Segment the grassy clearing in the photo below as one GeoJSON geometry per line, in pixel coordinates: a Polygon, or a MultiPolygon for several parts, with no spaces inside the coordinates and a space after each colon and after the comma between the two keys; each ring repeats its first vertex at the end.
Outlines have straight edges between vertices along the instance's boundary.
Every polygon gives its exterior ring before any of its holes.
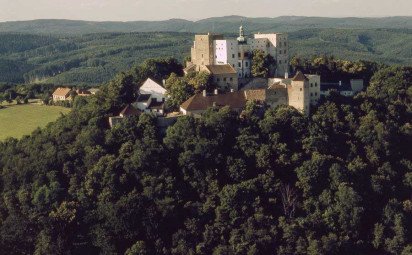
{"type": "Polygon", "coordinates": [[[25,135],[28,135],[38,127],[45,127],[49,123],[54,121],[62,114],[68,113],[71,109],[55,106],[47,106],[35,104],[28,104],[26,105],[10,105],[5,108],[0,109],[0,140],[3,140],[9,137],[20,138],[25,135]]]}

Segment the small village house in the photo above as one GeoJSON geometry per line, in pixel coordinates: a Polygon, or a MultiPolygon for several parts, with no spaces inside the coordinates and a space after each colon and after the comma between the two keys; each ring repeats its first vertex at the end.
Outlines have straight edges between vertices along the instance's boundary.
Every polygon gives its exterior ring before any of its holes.
{"type": "Polygon", "coordinates": [[[167,99],[166,94],[166,89],[161,85],[149,78],[142,84],[143,85],[139,88],[138,95],[139,95],[137,101],[133,105],[134,107],[143,112],[149,113],[153,113],[158,116],[164,115],[164,111],[166,99],[167,99]]]}
{"type": "Polygon", "coordinates": [[[71,91],[73,91],[69,88],[65,88],[59,87],[61,88],[57,88],[52,95],[52,97],[54,102],[61,101],[70,100],[71,96],[71,91]]]}

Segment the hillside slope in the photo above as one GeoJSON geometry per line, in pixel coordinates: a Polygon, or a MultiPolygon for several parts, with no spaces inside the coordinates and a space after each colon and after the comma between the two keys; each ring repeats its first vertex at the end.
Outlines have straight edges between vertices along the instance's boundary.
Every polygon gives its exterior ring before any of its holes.
{"type": "Polygon", "coordinates": [[[236,32],[241,21],[250,32],[262,32],[271,31],[288,32],[311,28],[391,28],[412,29],[412,17],[361,18],[335,18],[313,17],[288,16],[273,18],[250,18],[238,16],[227,16],[204,19],[195,22],[181,19],[174,19],[162,21],[144,21],[122,22],[104,22],[61,20],[40,20],[28,21],[6,22],[0,23],[0,32],[13,32],[32,33],[55,34],[80,34],[91,33],[114,32],[151,32],[155,31],[178,32],[191,32],[195,33],[204,32],[220,32],[225,33],[236,32]]]}
{"type": "MultiPolygon", "coordinates": [[[[44,83],[83,85],[96,85],[107,81],[116,73],[126,70],[148,58],[163,57],[171,56],[183,61],[184,57],[189,56],[194,34],[188,33],[163,32],[155,33],[106,33],[83,35],[58,36],[11,33],[0,34],[0,82],[27,83],[39,82],[44,83]]],[[[289,32],[291,57],[295,55],[309,58],[315,55],[333,55],[338,58],[350,60],[368,60],[391,64],[412,65],[412,29],[307,29],[289,32]]]]}

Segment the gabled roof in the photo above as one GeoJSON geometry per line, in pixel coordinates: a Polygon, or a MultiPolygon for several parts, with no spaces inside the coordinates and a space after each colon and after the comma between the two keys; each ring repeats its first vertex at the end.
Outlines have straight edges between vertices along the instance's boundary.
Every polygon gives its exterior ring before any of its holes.
{"type": "Polygon", "coordinates": [[[152,79],[150,78],[149,78],[141,85],[140,89],[141,88],[145,86],[152,85],[158,86],[164,89],[164,87],[163,86],[152,79]]]}
{"type": "Polygon", "coordinates": [[[130,104],[128,105],[121,111],[119,115],[124,116],[122,117],[132,116],[136,116],[140,115],[140,111],[135,108],[130,104]]]}
{"type": "Polygon", "coordinates": [[[212,74],[237,74],[237,72],[230,64],[227,64],[223,65],[207,65],[205,66],[208,71],[212,74]]]}
{"type": "Polygon", "coordinates": [[[262,102],[266,100],[266,89],[250,89],[252,90],[247,90],[243,91],[245,92],[246,99],[252,101],[260,101],[262,102]]]}
{"type": "Polygon", "coordinates": [[[91,92],[89,90],[81,89],[77,89],[76,91],[77,95],[82,96],[87,95],[91,95],[91,92]]]}
{"type": "Polygon", "coordinates": [[[300,71],[298,71],[296,75],[293,77],[292,81],[306,81],[309,79],[300,71]]]}
{"type": "Polygon", "coordinates": [[[71,89],[69,88],[58,88],[54,91],[53,96],[67,96],[65,97],[69,96],[69,95],[71,91],[71,89]]]}
{"type": "Polygon", "coordinates": [[[286,89],[286,85],[287,84],[283,85],[280,83],[275,83],[271,85],[267,88],[272,90],[279,89],[286,89]]]}
{"type": "Polygon", "coordinates": [[[186,101],[182,105],[181,103],[181,108],[188,111],[197,111],[206,110],[210,107],[216,106],[217,107],[221,107],[228,106],[232,109],[237,109],[244,108],[246,104],[246,99],[245,95],[243,91],[237,91],[239,92],[234,92],[223,94],[204,96],[201,94],[197,94],[193,96],[186,101]]]}

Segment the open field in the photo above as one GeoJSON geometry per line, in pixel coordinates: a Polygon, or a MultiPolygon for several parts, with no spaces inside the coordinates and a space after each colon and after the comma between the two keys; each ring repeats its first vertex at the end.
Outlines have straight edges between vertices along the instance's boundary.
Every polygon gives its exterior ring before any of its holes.
{"type": "Polygon", "coordinates": [[[61,113],[68,113],[70,109],[62,107],[52,106],[48,106],[33,104],[26,105],[15,105],[9,106],[0,110],[0,140],[3,140],[9,137],[20,138],[25,135],[28,135],[38,127],[45,127],[49,123],[55,121],[59,117],[61,113]]]}

